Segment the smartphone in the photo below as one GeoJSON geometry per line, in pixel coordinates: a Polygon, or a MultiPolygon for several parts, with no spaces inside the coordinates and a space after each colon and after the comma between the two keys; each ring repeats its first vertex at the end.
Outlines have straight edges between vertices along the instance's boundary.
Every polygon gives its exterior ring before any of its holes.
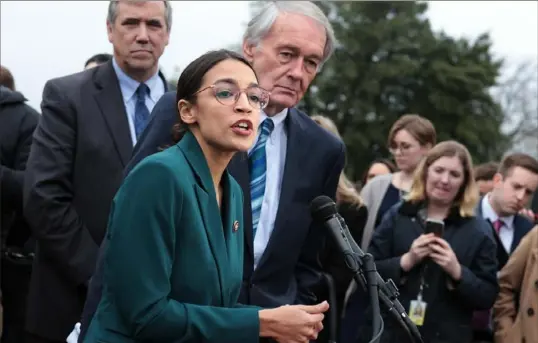
{"type": "Polygon", "coordinates": [[[427,234],[432,233],[436,236],[438,237],[442,237],[443,236],[444,228],[444,222],[439,220],[433,219],[427,219],[426,222],[425,233],[427,234]]]}

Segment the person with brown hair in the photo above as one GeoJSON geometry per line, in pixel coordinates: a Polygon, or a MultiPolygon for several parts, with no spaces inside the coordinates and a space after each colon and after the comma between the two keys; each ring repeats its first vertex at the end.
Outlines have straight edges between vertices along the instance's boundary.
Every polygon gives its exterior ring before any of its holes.
{"type": "Polygon", "coordinates": [[[360,186],[363,187],[371,180],[375,178],[376,176],[388,174],[395,173],[397,169],[393,162],[388,159],[382,158],[378,158],[371,163],[365,171],[362,176],[360,186]]]}
{"type": "Polygon", "coordinates": [[[485,163],[481,164],[475,167],[475,180],[479,189],[480,196],[482,196],[490,192],[493,188],[493,180],[494,176],[497,172],[499,167],[499,163],[492,161],[485,163]]]}
{"type": "Polygon", "coordinates": [[[398,119],[391,128],[388,137],[388,142],[389,150],[394,157],[399,172],[383,175],[373,179],[362,189],[361,194],[369,211],[368,220],[364,231],[361,246],[363,250],[367,249],[374,229],[381,221],[385,212],[392,206],[398,202],[409,190],[411,186],[413,178],[413,173],[425,154],[436,144],[437,137],[435,128],[429,120],[421,116],[414,114],[407,114],[398,119]]]}
{"type": "MultiPolygon", "coordinates": [[[[388,136],[388,143],[389,149],[395,160],[399,172],[377,176],[367,183],[360,193],[368,210],[368,217],[360,243],[363,250],[367,250],[375,228],[379,225],[385,213],[394,205],[400,201],[410,189],[413,179],[413,173],[426,153],[435,145],[437,137],[433,124],[427,119],[416,114],[407,114],[399,118],[392,126],[388,136]]],[[[344,319],[343,326],[344,335],[351,335],[357,328],[356,319],[363,316],[361,312],[367,304],[367,299],[354,294],[357,287],[356,281],[352,281],[346,296],[345,317],[351,319],[344,319]]]]}
{"type": "Polygon", "coordinates": [[[10,71],[5,67],[1,65],[0,66],[0,85],[6,87],[12,91],[15,91],[15,86],[14,79],[10,71]]]}
{"type": "Polygon", "coordinates": [[[280,342],[301,342],[316,338],[325,312],[330,306],[326,303],[313,306],[292,305],[269,309],[238,304],[243,272],[244,231],[242,190],[227,168],[236,152],[244,152],[251,148],[255,140],[262,110],[269,104],[269,93],[258,85],[258,79],[249,62],[243,57],[227,50],[209,51],[189,64],[178,79],[176,100],[180,126],[183,133],[181,140],[173,146],[143,160],[126,177],[113,202],[106,240],[103,281],[103,295],[84,339],[84,343],[113,342],[220,342],[258,342],[260,337],[273,337],[280,342]],[[193,268],[194,261],[203,268],[193,268]]]}
{"type": "MultiPolygon", "coordinates": [[[[240,303],[272,308],[287,304],[313,304],[317,302],[313,291],[322,278],[318,255],[326,234],[320,225],[312,221],[309,205],[314,197],[322,194],[334,198],[338,182],[345,160],[345,148],[343,143],[320,127],[296,107],[325,61],[329,60],[334,48],[334,32],[327,17],[315,3],[308,1],[268,1],[247,25],[243,40],[243,56],[251,63],[259,78],[259,85],[271,92],[270,102],[262,113],[262,121],[255,145],[249,152],[239,153],[230,161],[229,169],[242,188],[244,197],[244,234],[245,238],[243,282],[239,299],[240,303]]],[[[142,135],[125,170],[127,174],[146,157],[161,150],[172,141],[171,128],[177,121],[177,102],[174,94],[166,93],[160,100],[152,112],[148,126],[142,135]]],[[[90,323],[93,312],[92,300],[100,297],[102,270],[98,262],[96,273],[92,279],[85,308],[84,322],[90,323]]]]}
{"type": "MultiPolygon", "coordinates": [[[[530,155],[519,153],[513,153],[504,157],[499,166],[498,172],[493,176],[493,189],[487,194],[482,197],[477,208],[477,215],[490,222],[492,234],[497,243],[498,271],[503,268],[512,253],[517,247],[524,236],[531,230],[533,223],[524,215],[520,214],[531,198],[538,186],[538,161],[530,155]]],[[[476,342],[491,342],[494,338],[491,330],[490,313],[489,309],[475,313],[472,324],[476,342]]]]}
{"type": "MultiPolygon", "coordinates": [[[[487,223],[475,215],[478,194],[473,175],[471,155],[463,145],[454,141],[444,141],[431,149],[417,168],[411,189],[402,203],[391,208],[386,214],[374,234],[369,251],[375,259],[378,272],[384,279],[392,279],[399,288],[401,304],[413,314],[418,305],[424,309],[416,323],[425,342],[468,343],[472,341],[471,321],[473,310],[486,309],[492,306],[498,293],[496,251],[491,231],[487,223]],[[441,222],[442,231],[433,233],[428,230],[430,221],[441,222]]],[[[400,342],[404,334],[398,324],[387,317],[381,342],[400,342]]]]}

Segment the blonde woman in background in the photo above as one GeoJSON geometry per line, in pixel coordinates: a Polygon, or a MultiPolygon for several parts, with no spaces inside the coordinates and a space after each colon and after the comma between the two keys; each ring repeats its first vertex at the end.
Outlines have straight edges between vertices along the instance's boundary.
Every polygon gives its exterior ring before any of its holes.
{"type": "MultiPolygon", "coordinates": [[[[368,210],[368,216],[360,242],[362,249],[367,250],[375,228],[380,223],[383,216],[391,207],[401,201],[411,187],[414,171],[425,155],[436,143],[436,132],[432,123],[427,119],[415,114],[407,114],[399,118],[392,126],[388,135],[388,143],[389,149],[394,158],[399,172],[381,175],[372,179],[365,185],[360,194],[368,210]]],[[[354,292],[357,288],[356,282],[352,281],[346,296],[345,305],[345,318],[343,326],[342,342],[345,343],[353,341],[349,337],[353,336],[359,322],[364,316],[364,309],[369,303],[365,292],[354,292]]]]}
{"type": "MultiPolygon", "coordinates": [[[[491,228],[485,220],[474,215],[478,200],[478,191],[474,180],[471,157],[467,149],[456,141],[445,141],[432,148],[417,168],[411,190],[402,203],[392,207],[386,214],[374,233],[369,250],[375,259],[378,272],[385,280],[392,279],[398,287],[400,293],[399,300],[417,326],[425,343],[471,343],[473,336],[471,322],[473,311],[488,309],[493,305],[498,292],[496,246],[491,228]],[[427,219],[442,222],[443,228],[436,230],[428,230],[427,219]]],[[[380,343],[399,343],[405,341],[405,334],[397,322],[384,316],[385,329],[380,343]]],[[[372,332],[370,327],[361,328],[363,333],[372,332]]],[[[367,335],[361,335],[366,337],[355,342],[364,342],[367,335]]]]}
{"type": "MultiPolygon", "coordinates": [[[[362,237],[362,231],[366,222],[368,212],[358,192],[351,181],[350,181],[342,171],[340,176],[336,194],[336,201],[338,212],[344,219],[354,240],[359,244],[362,237]]],[[[337,303],[331,305],[330,311],[337,311],[339,319],[343,308],[343,304],[346,291],[352,279],[352,275],[345,265],[343,256],[331,239],[328,239],[325,247],[320,256],[320,261],[325,272],[332,276],[335,286],[336,299],[337,303]]],[[[332,120],[323,116],[318,115],[311,117],[316,123],[342,140],[337,128],[332,120]]],[[[318,342],[323,342],[324,337],[318,337],[318,342]]],[[[320,335],[325,335],[322,331],[320,335]]],[[[326,293],[321,296],[327,296],[326,293]]]]}

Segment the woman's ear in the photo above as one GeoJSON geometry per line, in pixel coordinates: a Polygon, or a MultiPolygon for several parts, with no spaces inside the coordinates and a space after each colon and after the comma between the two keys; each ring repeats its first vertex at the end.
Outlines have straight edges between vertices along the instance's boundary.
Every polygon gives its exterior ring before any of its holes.
{"type": "Polygon", "coordinates": [[[179,114],[180,117],[183,122],[188,125],[194,124],[196,121],[196,113],[195,108],[192,104],[185,100],[180,100],[177,105],[179,114]]]}

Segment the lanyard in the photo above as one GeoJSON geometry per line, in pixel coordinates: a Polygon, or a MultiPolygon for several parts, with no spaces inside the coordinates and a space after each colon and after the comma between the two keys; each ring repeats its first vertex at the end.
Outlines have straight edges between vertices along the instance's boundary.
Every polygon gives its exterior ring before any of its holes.
{"type": "MultiPolygon", "coordinates": [[[[423,260],[422,265],[420,271],[420,282],[419,291],[417,297],[418,302],[423,300],[423,295],[425,286],[427,286],[425,278],[425,276],[427,269],[427,265],[423,260]]],[[[423,208],[418,211],[417,216],[417,220],[418,224],[422,227],[423,231],[425,231],[425,224],[427,216],[427,213],[425,208],[423,208]]]]}

